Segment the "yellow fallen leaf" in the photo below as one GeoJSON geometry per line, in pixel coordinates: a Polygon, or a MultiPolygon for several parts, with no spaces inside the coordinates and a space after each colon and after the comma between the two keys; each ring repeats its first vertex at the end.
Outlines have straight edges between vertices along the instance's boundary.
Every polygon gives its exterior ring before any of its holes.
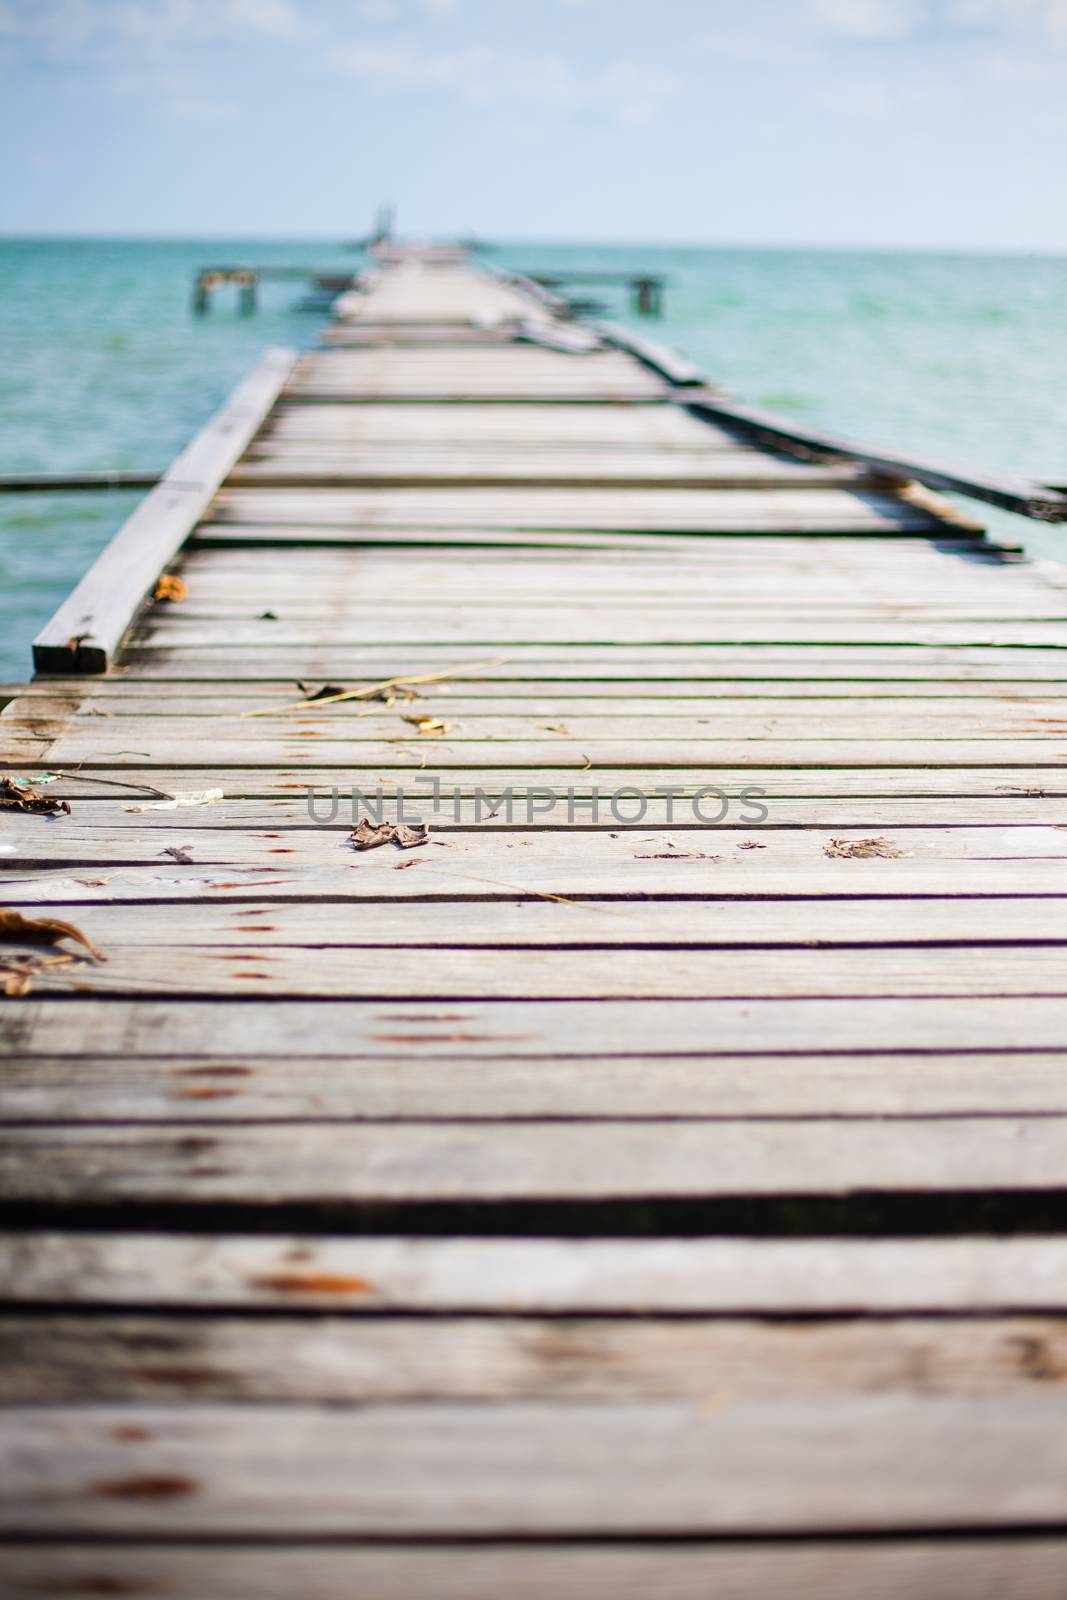
{"type": "Polygon", "coordinates": [[[175,603],[183,601],[188,597],[188,586],[182,578],[176,575],[164,573],[159,577],[153,595],[154,600],[175,603]]]}

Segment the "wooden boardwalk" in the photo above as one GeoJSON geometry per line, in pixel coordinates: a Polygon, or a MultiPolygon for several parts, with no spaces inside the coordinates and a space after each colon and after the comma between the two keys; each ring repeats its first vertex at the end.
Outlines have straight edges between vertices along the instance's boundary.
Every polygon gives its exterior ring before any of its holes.
{"type": "Polygon", "coordinates": [[[72,924],[93,944],[4,943],[0,1428],[6,1453],[0,1551],[5,1596],[585,1600],[1062,1596],[1067,1549],[1067,574],[1020,560],[947,503],[850,462],[771,454],[692,410],[704,391],[555,313],[544,296],[459,260],[394,253],[362,290],[345,295],[319,349],[270,356],[144,503],[39,640],[39,675],[0,718],[6,771],[71,809],[51,817],[9,803],[0,819],[7,908],[72,924]],[[408,844],[352,842],[352,785],[412,826],[408,844]]]}

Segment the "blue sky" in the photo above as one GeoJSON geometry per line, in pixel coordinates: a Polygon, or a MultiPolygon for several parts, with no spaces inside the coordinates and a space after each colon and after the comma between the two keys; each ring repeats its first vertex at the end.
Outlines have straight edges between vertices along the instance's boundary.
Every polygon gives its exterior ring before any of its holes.
{"type": "Polygon", "coordinates": [[[0,232],[328,237],[362,232],[381,199],[396,201],[402,231],[512,237],[1067,250],[1067,0],[618,0],[0,0],[0,232]]]}

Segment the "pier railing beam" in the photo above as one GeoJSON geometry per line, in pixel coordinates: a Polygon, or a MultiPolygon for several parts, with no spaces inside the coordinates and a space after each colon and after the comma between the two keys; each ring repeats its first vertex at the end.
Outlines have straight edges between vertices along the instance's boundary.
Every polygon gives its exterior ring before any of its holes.
{"type": "Polygon", "coordinates": [[[297,358],[294,350],[276,349],[268,351],[226,404],[186,448],[154,490],[145,497],[34,641],[34,669],[47,674],[100,673],[107,671],[146,594],[185,541],[273,405],[297,358]]]}

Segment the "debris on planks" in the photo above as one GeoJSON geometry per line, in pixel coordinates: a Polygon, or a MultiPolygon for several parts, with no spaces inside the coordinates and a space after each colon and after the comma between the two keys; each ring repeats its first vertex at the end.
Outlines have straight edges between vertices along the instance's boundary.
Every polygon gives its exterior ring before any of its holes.
{"type": "Polygon", "coordinates": [[[475,662],[425,674],[397,676],[353,689],[338,689],[331,693],[324,688],[321,692],[300,701],[251,710],[240,714],[248,718],[305,710],[308,698],[313,698],[323,705],[342,703],[351,700],[380,699],[386,691],[420,685],[455,680],[475,671],[506,664],[509,658],[505,656],[486,661],[475,662]]]}
{"type": "Polygon", "coordinates": [[[875,858],[894,859],[903,857],[908,853],[895,846],[886,838],[879,836],[859,839],[831,838],[824,848],[824,853],[827,857],[846,859],[864,859],[875,858]]]}
{"type": "Polygon", "coordinates": [[[0,910],[0,940],[5,942],[54,945],[65,939],[72,939],[85,948],[94,960],[104,963],[107,959],[79,928],[72,924],[52,917],[38,918],[28,918],[14,909],[0,910]]]}
{"type": "Polygon", "coordinates": [[[68,802],[45,795],[30,785],[28,780],[5,778],[0,778],[0,809],[10,809],[47,816],[54,816],[72,813],[68,802]]]}
{"type": "Polygon", "coordinates": [[[403,715],[402,720],[416,728],[418,735],[426,737],[441,737],[452,731],[453,724],[429,714],[403,715]]]}
{"type": "Polygon", "coordinates": [[[188,598],[188,586],[184,579],[174,574],[164,573],[158,579],[153,594],[153,599],[158,602],[179,603],[188,598]]]}
{"type": "Polygon", "coordinates": [[[386,822],[375,824],[364,818],[348,836],[348,841],[354,849],[361,851],[373,849],[391,842],[401,849],[410,849],[429,842],[429,824],[410,825],[386,822]]]}

